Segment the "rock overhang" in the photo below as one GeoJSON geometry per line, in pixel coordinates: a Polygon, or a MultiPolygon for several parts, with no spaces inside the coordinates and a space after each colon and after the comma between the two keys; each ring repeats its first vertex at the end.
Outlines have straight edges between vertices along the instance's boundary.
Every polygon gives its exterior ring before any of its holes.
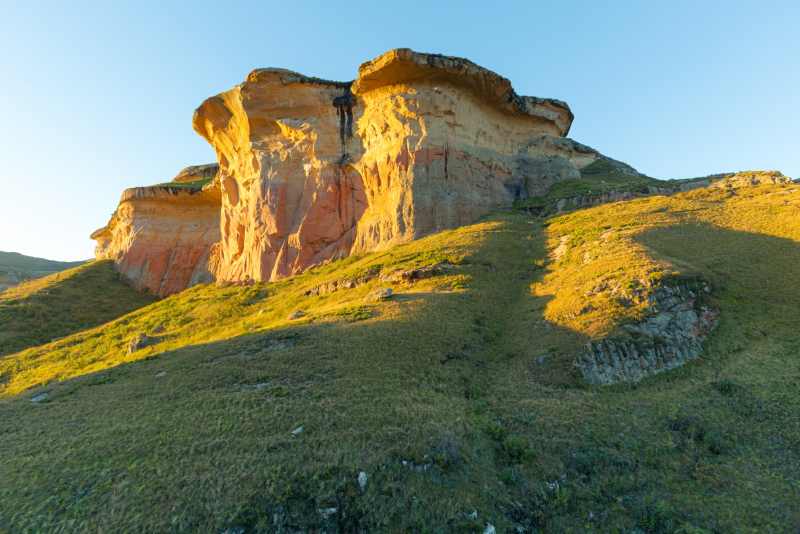
{"type": "Polygon", "coordinates": [[[485,101],[506,112],[530,117],[538,120],[551,121],[558,126],[561,137],[567,135],[574,117],[567,103],[560,100],[518,95],[508,79],[465,58],[437,54],[416,52],[407,48],[397,48],[389,51],[361,65],[356,79],[353,83],[353,94],[358,95],[388,85],[425,82],[436,83],[449,83],[468,90],[485,101]]]}
{"type": "Polygon", "coordinates": [[[513,88],[510,80],[465,58],[438,54],[417,52],[407,48],[396,48],[388,51],[375,58],[360,65],[357,77],[351,81],[335,81],[306,75],[287,69],[270,67],[255,69],[249,73],[244,82],[227,91],[206,99],[195,111],[193,119],[193,129],[208,140],[207,130],[203,125],[203,121],[214,116],[214,112],[231,92],[240,92],[251,85],[275,83],[282,85],[300,84],[322,86],[349,91],[357,98],[369,92],[386,86],[417,83],[450,84],[470,92],[499,111],[513,115],[529,118],[535,122],[553,123],[559,136],[567,136],[575,118],[568,104],[558,99],[519,95],[513,88]]]}

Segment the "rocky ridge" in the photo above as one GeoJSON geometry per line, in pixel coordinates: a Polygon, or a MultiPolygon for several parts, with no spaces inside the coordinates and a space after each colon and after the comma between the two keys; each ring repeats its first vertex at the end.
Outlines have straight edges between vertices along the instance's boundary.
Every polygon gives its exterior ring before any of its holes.
{"type": "MultiPolygon", "coordinates": [[[[204,101],[195,111],[192,128],[210,143],[219,163],[186,167],[169,183],[125,190],[109,223],[91,235],[97,241],[96,258],[114,260],[118,270],[136,287],[164,297],[201,282],[246,283],[279,279],[331,260],[391,246],[442,230],[469,224],[495,209],[515,205],[543,215],[644,196],[670,194],[712,185],[733,192],[737,187],[787,183],[791,180],[776,171],[746,171],[686,180],[658,181],[567,137],[574,117],[567,104],[558,100],[517,95],[508,79],[461,58],[396,49],[361,65],[354,81],[329,81],[278,68],[252,70],[243,83],[204,101]]],[[[695,291],[679,286],[662,286],[653,292],[650,315],[621,335],[592,342],[575,363],[587,382],[598,384],[631,381],[681,364],[700,355],[703,340],[713,327],[717,313],[699,305],[695,291]]],[[[308,291],[320,295],[362,285],[366,280],[339,280],[308,291]]]]}

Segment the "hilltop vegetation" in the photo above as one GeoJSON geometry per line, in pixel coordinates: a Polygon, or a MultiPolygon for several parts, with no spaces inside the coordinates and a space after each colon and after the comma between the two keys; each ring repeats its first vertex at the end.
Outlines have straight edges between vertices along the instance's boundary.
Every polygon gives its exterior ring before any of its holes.
{"type": "MultiPolygon", "coordinates": [[[[72,531],[337,532],[481,532],[489,522],[501,533],[524,527],[525,532],[795,532],[800,525],[800,398],[797,394],[800,287],[800,185],[734,189],[708,188],[668,197],[649,197],[540,219],[522,211],[498,213],[481,222],[387,250],[337,261],[276,283],[225,287],[199,286],[51,342],[0,357],[0,530],[72,531]],[[612,334],[642,314],[649,293],[660,278],[692,275],[708,280],[721,318],[701,360],[638,383],[600,388],[585,386],[572,365],[586,341],[612,334]],[[393,287],[393,297],[375,300],[375,291],[393,287]],[[148,342],[131,351],[131,341],[143,335],[148,342]]],[[[88,299],[114,285],[72,277],[88,299]]]]}

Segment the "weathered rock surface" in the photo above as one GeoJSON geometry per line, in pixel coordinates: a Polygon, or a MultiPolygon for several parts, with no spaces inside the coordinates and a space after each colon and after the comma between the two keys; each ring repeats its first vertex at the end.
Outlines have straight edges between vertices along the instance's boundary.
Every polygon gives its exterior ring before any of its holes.
{"type": "Polygon", "coordinates": [[[741,172],[719,175],[711,177],[715,187],[728,188],[749,187],[763,185],[783,185],[793,183],[790,178],[777,171],[741,171],[741,172]]]}
{"type": "Polygon", "coordinates": [[[123,193],[117,209],[106,226],[94,232],[91,237],[97,241],[95,254],[97,258],[114,260],[117,268],[135,287],[163,296],[182,290],[197,283],[212,282],[213,250],[220,239],[219,223],[220,203],[219,190],[212,184],[202,189],[166,185],[126,189],[123,193]]]}
{"type": "Polygon", "coordinates": [[[558,199],[550,209],[558,211],[649,194],[664,194],[718,181],[735,185],[780,177],[727,175],[672,183],[642,177],[636,170],[566,137],[574,116],[563,101],[517,95],[508,80],[465,59],[397,49],[361,65],[355,81],[334,82],[275,68],[254,70],[242,84],[204,101],[194,114],[193,128],[213,146],[219,163],[186,167],[169,184],[126,190],[109,224],[91,236],[98,241],[96,257],[114,259],[119,270],[137,286],[163,296],[212,279],[227,283],[274,280],[335,258],[382,248],[441,230],[474,222],[489,211],[521,199],[543,196],[557,182],[585,178],[581,172],[596,163],[618,177],[630,176],[637,186],[616,192],[600,179],[598,193],[558,199]]]}
{"type": "Polygon", "coordinates": [[[130,340],[128,344],[128,354],[131,354],[146,347],[154,345],[160,342],[161,338],[154,336],[149,336],[145,334],[140,333],[130,340]]]}
{"type": "Polygon", "coordinates": [[[718,312],[706,303],[705,295],[711,291],[709,285],[700,279],[672,284],[663,284],[652,292],[649,305],[652,312],[640,322],[624,326],[625,334],[591,342],[587,346],[585,352],[578,356],[575,365],[589,384],[606,385],[621,382],[637,382],[648,376],[678,367],[702,354],[702,343],[717,323],[718,312]]]}
{"type": "Polygon", "coordinates": [[[221,241],[217,278],[228,281],[271,280],[292,274],[324,261],[409,240],[445,228],[471,223],[492,209],[546,189],[553,182],[573,175],[600,156],[594,150],[564,138],[574,117],[566,104],[557,100],[518,96],[506,79],[467,60],[398,49],[363,64],[354,82],[331,82],[281,69],[255,69],[241,85],[205,101],[195,112],[193,126],[215,149],[220,165],[219,180],[222,192],[221,241]]]}

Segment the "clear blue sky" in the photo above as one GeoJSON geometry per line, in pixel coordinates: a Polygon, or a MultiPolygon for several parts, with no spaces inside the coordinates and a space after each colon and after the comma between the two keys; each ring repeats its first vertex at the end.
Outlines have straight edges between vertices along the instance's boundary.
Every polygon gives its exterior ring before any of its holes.
{"type": "Polygon", "coordinates": [[[511,79],[518,93],[567,100],[577,117],[570,136],[658,178],[688,177],[749,168],[778,169],[791,176],[800,177],[800,1],[547,2],[363,2],[235,2],[169,2],[38,3],[34,8],[16,0],[0,4],[0,118],[0,249],[57,259],[83,259],[93,255],[89,233],[106,223],[123,188],[166,181],[185,165],[214,161],[212,150],[190,129],[193,110],[203,99],[237,84],[255,67],[279,66],[322,77],[343,80],[354,78],[359,64],[391,48],[402,47],[466,57],[511,79]]]}

